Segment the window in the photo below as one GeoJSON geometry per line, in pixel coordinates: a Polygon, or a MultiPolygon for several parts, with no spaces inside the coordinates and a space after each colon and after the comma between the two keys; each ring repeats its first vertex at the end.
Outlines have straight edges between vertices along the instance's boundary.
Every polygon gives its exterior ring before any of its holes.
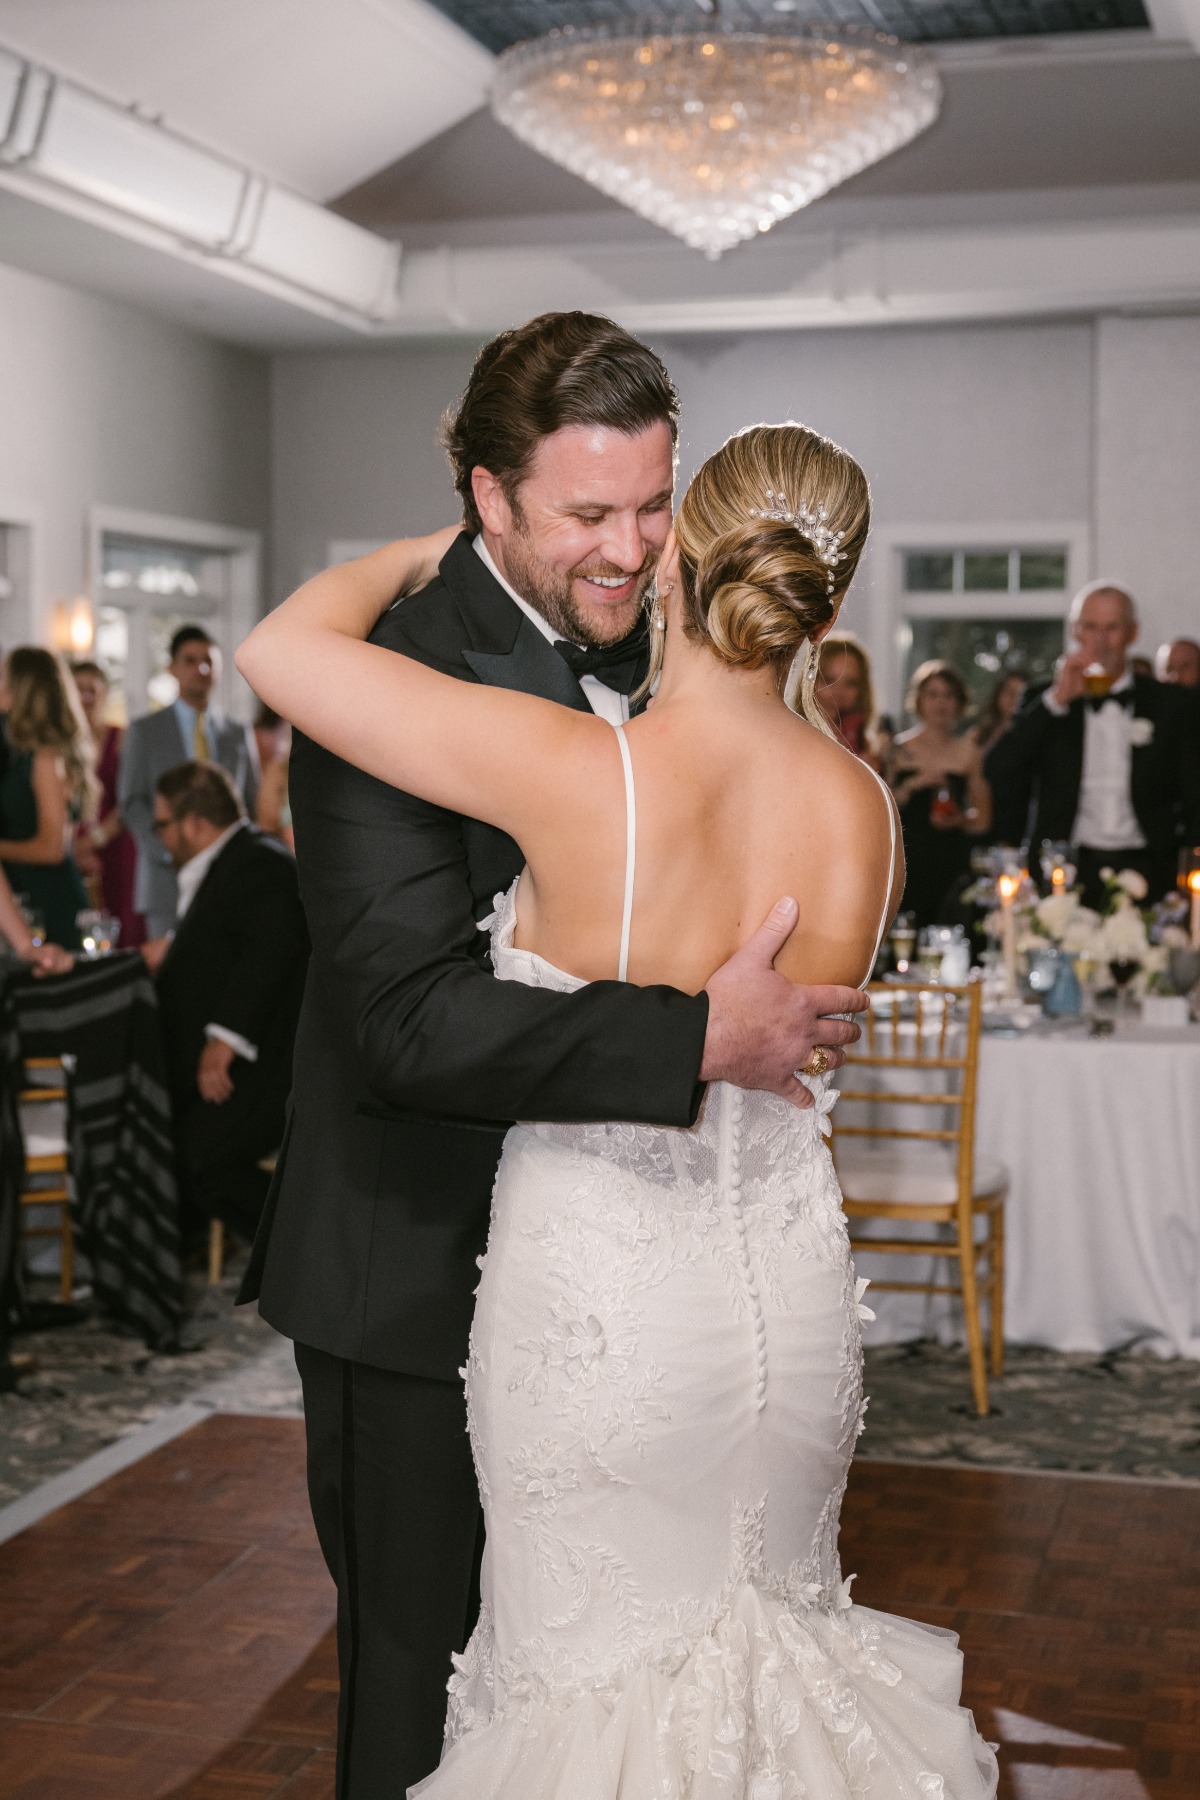
{"type": "Polygon", "coordinates": [[[1003,672],[1021,673],[1028,682],[1048,681],[1065,642],[1063,621],[1045,618],[955,618],[921,617],[908,621],[909,644],[904,673],[905,689],[915,669],[930,658],[948,662],[962,675],[969,690],[973,710],[984,705],[1003,672]]]}
{"type": "Polygon", "coordinates": [[[964,677],[974,708],[983,706],[999,678],[1007,672],[1021,673],[1030,682],[1048,680],[1063,646],[1069,563],[1069,549],[1061,543],[1012,542],[906,547],[900,551],[903,627],[901,636],[903,693],[917,666],[930,659],[946,660],[964,677]]]}
{"type": "Polygon", "coordinates": [[[176,693],[175,681],[166,672],[171,637],[182,624],[195,622],[210,630],[218,643],[228,635],[223,629],[229,610],[231,554],[225,551],[104,532],[101,541],[100,597],[96,608],[95,655],[110,680],[110,706],[115,716],[125,718],[172,704],[176,693]]]}
{"type": "Polygon", "coordinates": [[[1067,550],[1058,547],[1016,548],[974,547],[950,550],[907,550],[903,555],[905,593],[924,594],[953,593],[1016,593],[1032,591],[1065,591],[1067,582],[1067,550]]]}

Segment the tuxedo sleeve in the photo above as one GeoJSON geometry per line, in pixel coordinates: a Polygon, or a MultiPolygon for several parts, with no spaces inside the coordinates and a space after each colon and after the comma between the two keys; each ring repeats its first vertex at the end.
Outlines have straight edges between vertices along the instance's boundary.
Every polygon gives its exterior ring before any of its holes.
{"type": "Polygon", "coordinates": [[[993,835],[998,842],[1018,844],[1024,840],[1034,787],[1043,755],[1056,720],[1038,693],[1025,705],[985,758],[984,772],[993,794],[993,835]]]}
{"type": "Polygon", "coordinates": [[[476,922],[491,906],[472,903],[462,819],[372,779],[299,737],[294,741],[290,789],[304,904],[313,946],[314,973],[356,1039],[367,1084],[378,1101],[400,1109],[479,1119],[618,1120],[680,1126],[694,1122],[702,1095],[699,1076],[707,1018],[707,1001],[664,986],[643,988],[603,981],[566,994],[494,979],[487,958],[487,935],[476,922]]]}
{"type": "Polygon", "coordinates": [[[227,934],[232,944],[231,954],[206,1009],[206,1021],[258,1047],[267,1039],[276,1012],[295,983],[297,969],[303,966],[309,951],[307,930],[292,858],[269,851],[239,868],[236,895],[230,906],[227,934]]]}

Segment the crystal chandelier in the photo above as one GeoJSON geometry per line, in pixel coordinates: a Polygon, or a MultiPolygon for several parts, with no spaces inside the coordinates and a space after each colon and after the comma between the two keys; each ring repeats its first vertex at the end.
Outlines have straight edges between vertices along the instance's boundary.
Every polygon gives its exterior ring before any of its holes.
{"type": "Polygon", "coordinates": [[[492,91],[493,112],[519,139],[712,258],[773,225],[911,140],[936,119],[942,96],[940,77],[925,53],[894,39],[788,20],[736,24],[697,17],[561,30],[507,49],[498,59],[492,91]]]}

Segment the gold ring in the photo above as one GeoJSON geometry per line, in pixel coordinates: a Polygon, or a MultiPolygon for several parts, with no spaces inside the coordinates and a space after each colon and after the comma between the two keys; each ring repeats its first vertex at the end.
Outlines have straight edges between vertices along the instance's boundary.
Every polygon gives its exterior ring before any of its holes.
{"type": "Polygon", "coordinates": [[[814,1048],[801,1073],[811,1076],[822,1076],[828,1071],[831,1065],[831,1055],[827,1049],[819,1045],[814,1048]]]}

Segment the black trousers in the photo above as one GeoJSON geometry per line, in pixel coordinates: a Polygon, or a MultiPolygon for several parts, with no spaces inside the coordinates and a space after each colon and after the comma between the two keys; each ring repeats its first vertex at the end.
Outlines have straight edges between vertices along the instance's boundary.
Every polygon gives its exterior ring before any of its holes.
{"type": "Polygon", "coordinates": [[[340,1680],[336,1800],[396,1800],[437,1766],[441,1750],[452,1653],[463,1651],[478,1614],[483,1521],[468,1439],[463,1384],[373,1368],[296,1343],[295,1355],[304,1390],[310,1503],[321,1549],[338,1591],[338,1649],[340,1680]]]}

